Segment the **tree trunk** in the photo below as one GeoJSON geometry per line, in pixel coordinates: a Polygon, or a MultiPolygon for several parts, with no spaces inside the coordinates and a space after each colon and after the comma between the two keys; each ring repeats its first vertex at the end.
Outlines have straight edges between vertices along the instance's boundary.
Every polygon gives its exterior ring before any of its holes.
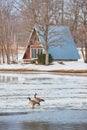
{"type": "Polygon", "coordinates": [[[5,62],[4,52],[4,48],[2,46],[2,58],[4,64],[5,62]]]}
{"type": "Polygon", "coordinates": [[[17,44],[16,51],[17,59],[16,59],[18,63],[18,42],[17,44]]]}
{"type": "Polygon", "coordinates": [[[84,48],[82,46],[81,51],[82,55],[84,62],[85,60],[84,48]]]}
{"type": "Polygon", "coordinates": [[[3,44],[1,40],[0,54],[1,62],[1,63],[5,63],[5,53],[4,46],[4,42],[3,44]]]}
{"type": "Polygon", "coordinates": [[[45,64],[48,65],[49,63],[49,59],[48,46],[48,25],[46,26],[45,35],[45,40],[46,44],[45,42],[46,46],[46,55],[45,64]]]}
{"type": "Polygon", "coordinates": [[[10,57],[8,51],[7,51],[6,55],[7,59],[7,63],[10,64],[10,57]]]}
{"type": "Polygon", "coordinates": [[[1,47],[0,49],[0,65],[1,63],[1,47]]]}
{"type": "MultiPolygon", "coordinates": [[[[3,42],[2,41],[3,47],[3,49],[6,55],[7,59],[7,63],[10,64],[10,59],[9,50],[8,49],[9,49],[7,44],[7,48],[6,50],[5,42],[7,41],[3,42]]],[[[3,57],[4,59],[4,54],[3,57]]]]}
{"type": "Polygon", "coordinates": [[[87,38],[86,40],[87,34],[87,30],[86,25],[87,24],[83,25],[83,29],[85,33],[85,48],[84,52],[85,50],[84,55],[84,62],[87,63],[87,38]]]}
{"type": "Polygon", "coordinates": [[[49,63],[49,54],[47,49],[46,51],[46,55],[45,64],[48,65],[49,63]]]}
{"type": "Polygon", "coordinates": [[[85,46],[85,63],[87,63],[87,43],[85,46]]]}

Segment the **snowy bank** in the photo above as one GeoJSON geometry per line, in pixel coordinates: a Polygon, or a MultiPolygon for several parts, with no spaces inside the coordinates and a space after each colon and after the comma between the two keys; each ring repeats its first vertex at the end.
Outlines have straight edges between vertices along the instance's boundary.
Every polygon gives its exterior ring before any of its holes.
{"type": "Polygon", "coordinates": [[[47,65],[42,65],[28,64],[20,64],[22,63],[16,64],[9,64],[11,65],[7,64],[1,64],[0,67],[0,71],[20,71],[24,72],[31,71],[35,71],[40,72],[38,71],[43,72],[60,72],[64,73],[62,72],[69,73],[87,73],[87,64],[82,61],[75,61],[63,62],[63,64],[60,64],[62,63],[55,61],[57,62],[53,62],[51,65],[45,66],[47,65]]]}

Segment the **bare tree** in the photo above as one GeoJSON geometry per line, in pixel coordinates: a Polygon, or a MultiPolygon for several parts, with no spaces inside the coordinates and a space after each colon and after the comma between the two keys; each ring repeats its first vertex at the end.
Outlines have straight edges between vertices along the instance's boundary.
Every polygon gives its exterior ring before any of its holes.
{"type": "Polygon", "coordinates": [[[81,47],[82,45],[82,53],[84,60],[85,63],[87,63],[87,39],[86,41],[87,37],[86,39],[87,35],[87,0],[79,0],[81,1],[77,0],[69,0],[66,5],[65,16],[65,21],[67,22],[65,22],[70,28],[74,37],[75,40],[78,44],[79,42],[81,47]],[[83,51],[83,48],[85,48],[85,51],[83,51]]]}
{"type": "MultiPolygon", "coordinates": [[[[25,18],[26,22],[25,20],[26,23],[29,19],[29,21],[28,25],[32,26],[31,27],[35,25],[41,25],[39,26],[41,31],[42,29],[44,33],[43,37],[45,42],[46,55],[46,59],[45,64],[47,65],[50,63],[48,62],[49,56],[48,52],[49,48],[49,44],[48,41],[49,33],[48,35],[49,30],[49,26],[51,25],[55,25],[59,24],[60,20],[59,21],[58,17],[60,14],[59,10],[61,9],[61,11],[63,11],[62,8],[63,2],[62,4],[60,0],[22,0],[23,4],[22,9],[22,14],[25,18]]],[[[63,15],[62,18],[63,20],[63,15]]]]}
{"type": "Polygon", "coordinates": [[[5,56],[6,54],[7,62],[9,65],[10,63],[11,50],[9,49],[12,47],[10,47],[12,43],[12,23],[11,19],[12,11],[14,3],[14,2],[15,1],[11,0],[6,1],[8,0],[4,1],[6,0],[1,0],[0,3],[0,40],[1,42],[0,43],[2,50],[3,64],[5,61],[5,56]]]}
{"type": "Polygon", "coordinates": [[[80,5],[81,9],[80,7],[79,21],[83,31],[84,36],[83,34],[84,40],[84,46],[85,50],[83,54],[84,56],[84,62],[87,63],[87,0],[82,0],[80,1],[80,5]]]}
{"type": "MultiPolygon", "coordinates": [[[[22,0],[18,2],[18,0],[14,2],[14,0],[1,0],[0,3],[0,30],[2,30],[0,34],[1,40],[0,46],[1,50],[5,50],[3,51],[1,51],[4,57],[4,53],[6,53],[8,63],[10,62],[10,58],[11,49],[10,44],[12,40],[12,36],[14,36],[19,37],[19,33],[23,34],[26,42],[26,39],[28,39],[30,33],[34,25],[40,25],[40,30],[44,32],[43,39],[44,37],[46,52],[46,64],[50,64],[48,62],[49,42],[48,38],[49,34],[49,26],[54,25],[68,25],[70,28],[76,42],[78,42],[82,44],[82,48],[85,48],[85,53],[82,52],[84,56],[84,62],[86,62],[87,63],[87,21],[87,0],[66,0],[68,1],[60,0],[22,0]],[[14,20],[16,19],[12,17],[12,10],[13,6],[17,9],[17,13],[19,12],[18,16],[17,17],[17,21],[14,20]],[[25,35],[27,36],[25,39],[25,35]],[[13,3],[17,2],[16,3],[16,4],[13,3]],[[3,47],[1,46],[4,45],[3,47]]],[[[61,38],[58,40],[61,41],[61,38]]]]}

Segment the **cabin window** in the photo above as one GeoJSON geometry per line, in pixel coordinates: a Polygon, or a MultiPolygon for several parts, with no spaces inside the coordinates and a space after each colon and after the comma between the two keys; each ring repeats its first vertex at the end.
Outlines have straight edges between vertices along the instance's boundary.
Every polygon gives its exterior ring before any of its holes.
{"type": "Polygon", "coordinates": [[[42,54],[42,49],[38,49],[38,54],[42,54]]]}
{"type": "Polygon", "coordinates": [[[36,49],[32,49],[32,58],[36,58],[36,49]]]}

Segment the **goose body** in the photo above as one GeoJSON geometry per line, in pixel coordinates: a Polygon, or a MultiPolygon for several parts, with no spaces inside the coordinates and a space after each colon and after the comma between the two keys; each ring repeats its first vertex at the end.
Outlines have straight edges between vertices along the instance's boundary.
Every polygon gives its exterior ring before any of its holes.
{"type": "Polygon", "coordinates": [[[35,100],[31,100],[31,99],[32,98],[28,97],[27,96],[28,102],[32,107],[33,109],[35,105],[38,104],[35,100]]]}
{"type": "Polygon", "coordinates": [[[34,96],[36,102],[40,105],[40,102],[44,101],[44,99],[37,97],[36,98],[37,93],[35,93],[34,96]]]}

